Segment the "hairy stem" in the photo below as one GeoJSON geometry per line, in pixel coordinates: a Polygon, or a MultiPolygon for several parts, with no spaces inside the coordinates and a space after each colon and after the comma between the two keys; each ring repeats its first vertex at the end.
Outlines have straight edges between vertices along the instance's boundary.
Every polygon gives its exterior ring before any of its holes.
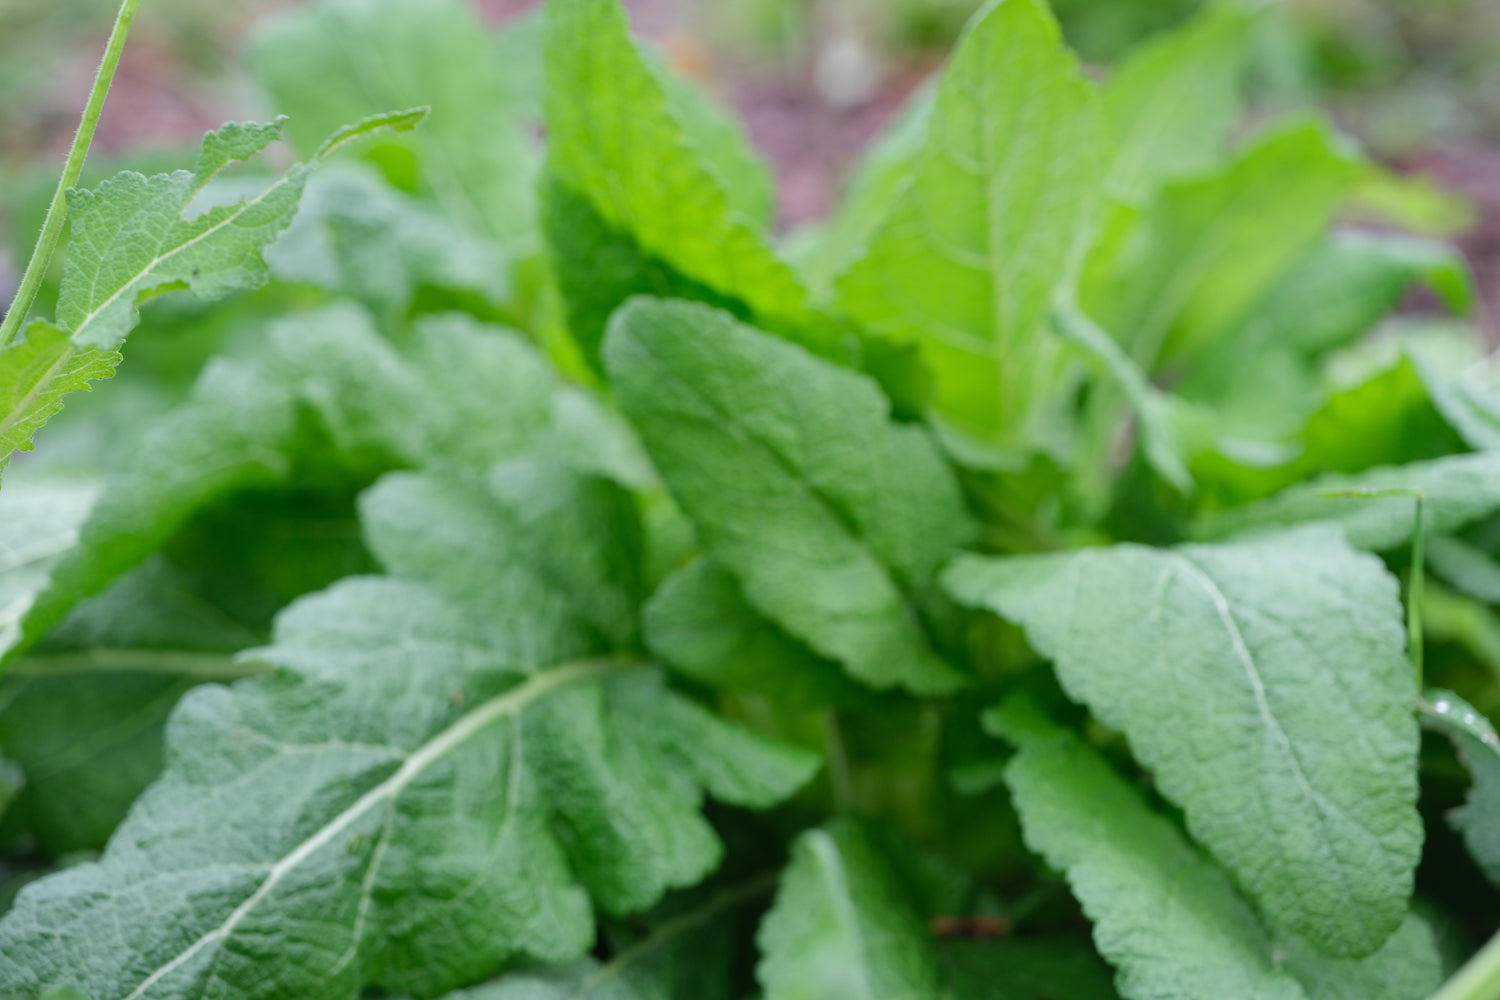
{"type": "Polygon", "coordinates": [[[1491,1000],[1500,995],[1500,934],[1496,934],[1484,948],[1474,955],[1430,1000],[1491,1000]]]}
{"type": "Polygon", "coordinates": [[[59,240],[67,212],[66,193],[78,182],[131,26],[140,0],[123,0],[121,5],[80,124],[46,216],[42,230],[14,298],[0,326],[0,351],[13,343],[35,300],[59,240]]]}

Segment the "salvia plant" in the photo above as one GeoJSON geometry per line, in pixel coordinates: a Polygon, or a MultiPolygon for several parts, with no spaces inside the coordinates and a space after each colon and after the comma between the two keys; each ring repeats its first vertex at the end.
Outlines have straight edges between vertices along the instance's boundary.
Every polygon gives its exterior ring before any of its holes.
{"type": "Polygon", "coordinates": [[[993,0],[974,16],[948,62],[865,155],[831,219],[779,239],[770,174],[733,120],[632,35],[618,0],[557,0],[492,39],[463,0],[324,0],[264,23],[248,58],[282,118],[213,131],[188,169],[90,180],[83,159],[136,4],[126,1],[36,253],[0,333],[3,453],[44,445],[9,468],[0,497],[0,997],[88,1000],[347,1000],[368,995],[471,1000],[1489,1000],[1499,995],[1500,752],[1500,386],[1482,356],[1465,264],[1438,238],[1442,195],[1381,171],[1323,119],[1250,107],[1257,6],[1216,4],[1107,72],[1085,76],[1042,0],[993,0]]]}

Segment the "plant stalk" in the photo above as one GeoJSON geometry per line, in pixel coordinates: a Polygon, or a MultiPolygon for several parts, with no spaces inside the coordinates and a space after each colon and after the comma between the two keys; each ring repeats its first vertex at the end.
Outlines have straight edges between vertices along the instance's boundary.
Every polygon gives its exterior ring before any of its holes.
{"type": "Polygon", "coordinates": [[[78,129],[36,245],[13,300],[0,326],[0,351],[13,343],[35,300],[57,246],[67,214],[66,192],[77,185],[140,0],[123,0],[120,8],[78,129]]]}
{"type": "Polygon", "coordinates": [[[1496,934],[1486,946],[1476,953],[1430,1000],[1493,1000],[1500,995],[1500,934],[1496,934]]]}

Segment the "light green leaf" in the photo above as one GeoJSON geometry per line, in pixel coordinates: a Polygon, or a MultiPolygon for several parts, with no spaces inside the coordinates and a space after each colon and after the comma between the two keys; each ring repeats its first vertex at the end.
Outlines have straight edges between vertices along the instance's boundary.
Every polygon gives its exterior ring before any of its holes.
{"type": "Polygon", "coordinates": [[[750,604],[822,655],[840,662],[851,676],[878,689],[896,685],[928,693],[951,690],[964,679],[933,650],[918,610],[937,568],[973,535],[954,477],[920,427],[892,425],[887,401],[872,381],[738,323],[728,315],[697,304],[636,299],[617,314],[605,346],[605,361],[619,404],[635,425],[663,478],[717,562],[737,577],[750,604]]]}
{"type": "Polygon", "coordinates": [[[1144,205],[1162,184],[1210,172],[1224,162],[1229,134],[1240,122],[1243,112],[1243,80],[1253,18],[1250,8],[1234,0],[1209,4],[1197,17],[1135,49],[1103,90],[1105,117],[1116,148],[1107,183],[1112,193],[1130,203],[1144,205]]]}
{"type": "Polygon", "coordinates": [[[963,556],[944,576],[951,593],[964,603],[986,608],[1023,626],[1032,645],[1052,662],[1065,689],[1110,726],[1123,732],[1164,795],[1184,808],[1188,828],[1257,903],[1272,926],[1304,936],[1330,954],[1360,956],[1377,950],[1403,918],[1422,842],[1422,826],[1415,808],[1418,736],[1411,710],[1415,694],[1396,582],[1376,558],[1352,551],[1333,530],[1307,530],[1236,544],[1159,550],[1132,545],[1008,559],[963,556]]]}
{"type": "Polygon", "coordinates": [[[384,108],[428,105],[434,110],[424,128],[398,149],[387,144],[370,152],[393,172],[415,176],[419,188],[454,222],[499,241],[508,253],[524,253],[536,249],[534,182],[538,158],[519,121],[528,95],[514,94],[502,67],[492,58],[488,33],[470,4],[456,0],[335,0],[291,10],[259,28],[252,42],[249,61],[280,109],[291,116],[288,129],[296,146],[309,151],[337,124],[384,108]]]}
{"type": "Polygon", "coordinates": [[[790,266],[776,256],[757,222],[741,210],[715,163],[723,161],[721,128],[716,125],[703,135],[704,118],[697,112],[682,116],[683,99],[670,93],[658,70],[631,40],[624,11],[616,0],[549,0],[547,11],[549,181],[544,187],[546,224],[565,293],[573,300],[588,292],[590,280],[600,284],[583,309],[570,300],[573,331],[588,355],[595,356],[606,316],[631,293],[665,291],[643,280],[667,281],[699,289],[715,304],[741,303],[745,312],[778,327],[800,324],[808,296],[790,266]],[[721,151],[713,156],[700,151],[704,146],[721,151]],[[612,278],[608,282],[593,273],[602,270],[612,278]]]}
{"type": "Polygon", "coordinates": [[[1208,516],[1199,523],[1196,534],[1205,539],[1227,538],[1322,521],[1339,525],[1355,547],[1379,551],[1395,548],[1410,541],[1415,522],[1414,502],[1411,496],[1364,496],[1358,495],[1392,489],[1421,491],[1424,496],[1423,521],[1428,533],[1449,533],[1500,508],[1500,453],[1482,453],[1453,456],[1401,466],[1388,466],[1353,475],[1329,475],[1290,488],[1270,498],[1208,516]]]}
{"type": "Polygon", "coordinates": [[[486,302],[497,306],[509,301],[508,263],[498,245],[477,235],[386,184],[371,171],[350,163],[323,170],[309,180],[296,218],[264,256],[275,278],[290,284],[309,284],[346,295],[393,316],[404,316],[417,292],[425,287],[478,295],[486,302]]]}
{"type": "Polygon", "coordinates": [[[498,465],[483,478],[406,472],[387,475],[361,497],[360,510],[371,549],[384,565],[403,576],[423,580],[459,599],[482,606],[525,594],[549,610],[543,618],[574,629],[592,630],[619,649],[636,643],[636,612],[643,595],[639,574],[640,526],[629,496],[614,483],[582,475],[543,461],[515,460],[498,465]],[[589,524],[593,531],[579,532],[579,523],[589,524]]]}
{"type": "Polygon", "coordinates": [[[1313,121],[1286,125],[1257,141],[1219,174],[1167,186],[1145,211],[1116,215],[1109,236],[1092,255],[1085,272],[1081,304],[1148,371],[1195,359],[1224,334],[1320,236],[1363,173],[1363,167],[1324,126],[1313,121]]]}
{"type": "Polygon", "coordinates": [[[48,323],[39,321],[29,325],[24,337],[0,354],[0,406],[4,407],[4,416],[0,418],[0,470],[4,469],[14,452],[32,450],[34,433],[63,407],[63,398],[74,391],[90,389],[92,382],[111,377],[122,357],[117,352],[75,348],[65,333],[48,323]]]}
{"type": "Polygon", "coordinates": [[[845,700],[858,690],[840,670],[838,664],[816,654],[760,614],[749,604],[734,576],[709,558],[704,558],[666,578],[642,611],[646,647],[666,664],[691,679],[718,688],[758,693],[800,705],[819,705],[845,700]]]}
{"type": "Polygon", "coordinates": [[[24,766],[30,782],[5,825],[34,837],[54,858],[73,851],[101,849],[136,797],[161,772],[163,722],[182,694],[198,683],[242,677],[252,669],[234,662],[232,653],[261,639],[236,624],[188,590],[186,583],[163,561],[151,561],[120,579],[109,590],[74,610],[34,654],[21,660],[0,682],[0,750],[24,766]]]}
{"type": "Polygon", "coordinates": [[[1262,928],[1254,912],[1223,873],[1194,848],[1171,821],[1149,809],[1142,793],[1117,774],[1099,753],[1022,701],[1011,701],[989,717],[990,726],[1020,747],[1006,773],[1027,843],[1063,873],[1095,927],[1094,938],[1101,953],[1118,969],[1117,987],[1127,1000],[1202,1000],[1207,997],[1256,997],[1265,1000],[1329,1000],[1347,995],[1392,1000],[1422,1000],[1440,983],[1443,970],[1429,929],[1409,916],[1381,950],[1360,962],[1319,957],[1295,938],[1280,942],[1262,928]],[[1368,992],[1345,994],[1339,982],[1368,992]]]}
{"type": "MultiPolygon", "coordinates": [[[[580,390],[565,387],[540,355],[516,335],[457,315],[422,320],[408,357],[380,338],[363,312],[345,304],[272,325],[264,357],[251,361],[215,360],[201,376],[189,401],[145,432],[137,455],[104,485],[102,500],[45,554],[8,573],[0,566],[0,627],[0,656],[35,643],[80,600],[96,592],[166,543],[191,516],[239,492],[258,487],[283,487],[299,477],[343,477],[356,487],[393,468],[427,466],[474,470],[521,455],[542,455],[580,470],[648,482],[652,476],[627,430],[580,390]]],[[[50,536],[36,515],[51,501],[19,499],[28,512],[17,520],[18,540],[50,536]]],[[[24,479],[6,492],[24,490],[24,479]]]]}
{"type": "Polygon", "coordinates": [[[1487,604],[1500,604],[1500,564],[1483,551],[1454,536],[1440,535],[1426,539],[1425,555],[1427,563],[1433,572],[1462,592],[1487,604]]]}
{"type": "Polygon", "coordinates": [[[831,296],[834,280],[852,265],[866,247],[903,191],[924,146],[937,94],[937,76],[920,85],[894,115],[890,124],[864,149],[836,210],[799,264],[813,289],[821,296],[831,296]]]}
{"type": "Polygon", "coordinates": [[[912,179],[871,240],[867,251],[837,283],[839,307],[880,337],[918,343],[935,381],[935,409],[959,430],[986,442],[1015,441],[1042,395],[1052,389],[1058,345],[1044,330],[1054,290],[1070,278],[1071,267],[1093,233],[1105,143],[1096,93],[1065,46],[1050,12],[1040,0],[1003,0],[989,4],[969,26],[939,84],[922,153],[913,166],[912,179]]]}
{"type": "Polygon", "coordinates": [[[310,162],[299,164],[255,196],[188,217],[189,208],[217,172],[231,162],[255,155],[278,136],[280,124],[230,124],[204,138],[197,169],[147,177],[124,171],[95,190],[69,191],[70,243],[58,300],[56,324],[39,321],[29,327],[26,339],[0,351],[0,395],[9,394],[11,405],[0,422],[1,468],[14,448],[27,449],[36,430],[61,407],[64,394],[110,374],[119,357],[114,352],[139,321],[138,305],[147,298],[172,290],[186,290],[203,300],[263,284],[269,274],[261,253],[291,222],[307,178],[316,162],[346,141],[378,129],[410,130],[426,112],[416,110],[375,116],[339,130],[310,162]]]}
{"type": "Polygon", "coordinates": [[[759,804],[788,793],[808,774],[807,760],[743,734],[665,689],[656,673],[596,658],[585,636],[536,629],[535,604],[524,597],[479,611],[456,605],[416,582],[364,577],[298,602],[278,618],[274,644],[255,655],[277,669],[271,676],[198,689],[182,701],[169,726],[168,768],[115,835],[101,861],[32,884],[0,924],[0,992],[35,993],[65,977],[100,997],[285,997],[356,998],[367,986],[428,995],[476,981],[516,954],[554,963],[579,959],[592,939],[589,896],[607,913],[631,912],[653,904],[668,888],[697,882],[717,861],[722,848],[699,810],[705,787],[728,800],[759,804]],[[265,965],[267,952],[298,959],[265,965]],[[60,921],[78,933],[58,937],[60,921]]]}
{"type": "Polygon", "coordinates": [[[827,828],[808,831],[797,839],[774,905],[762,923],[757,939],[762,955],[756,974],[768,1000],[904,1000],[940,996],[939,966],[931,935],[889,863],[861,826],[842,819],[827,828]]]}
{"type": "Polygon", "coordinates": [[[1449,812],[1449,821],[1463,836],[1470,853],[1489,880],[1500,887],[1500,737],[1491,721],[1457,695],[1449,691],[1435,690],[1424,694],[1421,710],[1424,724],[1444,734],[1452,740],[1460,758],[1472,775],[1473,783],[1466,805],[1449,812]]]}

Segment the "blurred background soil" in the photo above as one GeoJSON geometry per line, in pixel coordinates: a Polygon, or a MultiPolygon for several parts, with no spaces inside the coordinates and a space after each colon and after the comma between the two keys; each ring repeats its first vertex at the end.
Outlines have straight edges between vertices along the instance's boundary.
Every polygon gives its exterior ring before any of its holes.
{"type": "MultiPolygon", "coordinates": [[[[779,173],[782,225],[787,228],[820,217],[832,207],[850,163],[915,86],[939,63],[978,0],[626,0],[637,31],[658,41],[674,63],[739,111],[752,138],[779,173]]],[[[1382,160],[1464,194],[1473,206],[1472,222],[1455,235],[1474,266],[1490,317],[1500,316],[1500,3],[1495,0],[1284,0],[1273,30],[1266,31],[1257,62],[1257,91],[1275,109],[1317,103],[1382,160]]],[[[242,48],[255,22],[299,0],[145,0],[96,138],[95,155],[101,160],[146,150],[186,148],[221,121],[263,115],[263,101],[243,67],[242,48]]],[[[0,213],[25,180],[61,165],[113,15],[115,0],[0,0],[0,213]]],[[[1091,64],[1101,68],[1136,41],[1191,14],[1197,0],[1053,0],[1068,37],[1091,64]]],[[[535,9],[541,0],[474,0],[489,21],[497,25],[535,9]]],[[[8,296],[16,261],[0,259],[0,295],[8,296]]]]}

